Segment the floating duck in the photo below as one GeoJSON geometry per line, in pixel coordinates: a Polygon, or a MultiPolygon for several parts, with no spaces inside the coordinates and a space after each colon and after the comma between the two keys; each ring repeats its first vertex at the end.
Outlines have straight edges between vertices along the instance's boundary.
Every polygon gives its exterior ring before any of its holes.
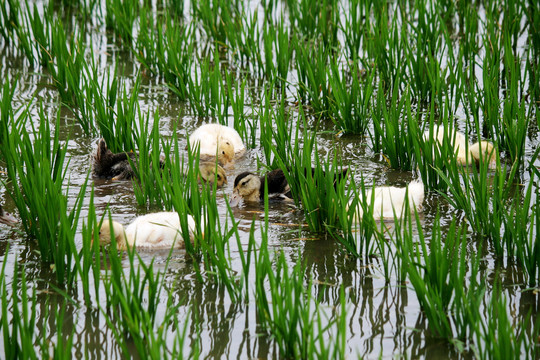
{"type": "MultiPolygon", "coordinates": [[[[116,240],[117,248],[122,250],[127,248],[127,246],[148,249],[160,249],[175,248],[180,249],[185,247],[184,241],[178,213],[174,212],[158,212],[137,217],[131,224],[126,227],[116,221],[112,221],[113,234],[116,240]]],[[[112,240],[111,231],[111,223],[106,218],[103,222],[99,232],[99,241],[101,245],[106,245],[110,244],[112,240]]],[[[195,222],[192,216],[188,214],[188,226],[190,239],[193,240],[196,227],[195,222]]]]}
{"type": "Polygon", "coordinates": [[[14,225],[18,223],[18,220],[12,215],[4,210],[2,206],[0,204],[0,223],[2,223],[8,225],[14,225]]]}
{"type": "MultiPolygon", "coordinates": [[[[264,195],[265,181],[267,182],[269,199],[292,201],[290,188],[282,169],[274,169],[262,177],[250,172],[244,172],[236,176],[234,183],[234,189],[230,201],[231,206],[237,206],[241,200],[248,202],[260,202],[264,200],[264,195]]],[[[337,179],[345,179],[348,169],[344,169],[336,175],[337,179]]],[[[311,170],[315,173],[315,168],[311,170]]]]}
{"type": "Polygon", "coordinates": [[[235,177],[233,194],[230,200],[230,205],[234,207],[238,205],[242,199],[247,202],[259,202],[264,200],[264,195],[265,181],[268,183],[268,197],[274,199],[279,199],[287,201],[291,201],[291,195],[289,186],[284,173],[281,169],[276,169],[269,172],[264,176],[259,176],[250,172],[243,172],[235,177]]]}
{"type": "Polygon", "coordinates": [[[192,151],[196,151],[199,146],[199,155],[201,160],[206,160],[215,159],[217,153],[217,158],[221,166],[232,164],[235,158],[242,156],[246,149],[238,132],[233,128],[217,124],[205,124],[196,129],[191,135],[189,139],[190,146],[192,151]]]}
{"type": "MultiPolygon", "coordinates": [[[[469,144],[464,134],[454,129],[453,131],[447,134],[448,131],[442,126],[434,125],[433,132],[433,137],[439,147],[446,141],[450,140],[455,153],[456,153],[456,160],[458,164],[465,166],[472,164],[479,164],[481,158],[488,163],[488,167],[493,170],[497,168],[497,162],[498,154],[492,143],[482,140],[474,144],[469,144]]],[[[429,130],[424,133],[424,140],[428,140],[430,136],[429,130]]]]}
{"type": "Polygon", "coordinates": [[[93,175],[96,177],[117,180],[126,180],[134,177],[135,173],[131,166],[130,162],[134,164],[137,164],[138,155],[133,152],[125,152],[113,153],[107,146],[106,141],[102,138],[97,141],[97,149],[93,157],[93,175]]]}
{"type": "MultiPolygon", "coordinates": [[[[373,201],[373,215],[374,219],[394,219],[394,212],[399,219],[403,214],[403,209],[405,205],[405,201],[408,197],[409,209],[412,213],[413,211],[421,212],[423,208],[423,203],[425,195],[423,182],[418,181],[413,181],[406,187],[397,187],[389,186],[375,187],[371,189],[366,189],[365,196],[360,191],[358,195],[360,198],[354,216],[354,221],[359,222],[363,215],[363,209],[361,203],[363,203],[367,206],[371,205],[371,201],[373,201]]],[[[350,201],[349,206],[351,205],[352,201],[350,201]]]]}

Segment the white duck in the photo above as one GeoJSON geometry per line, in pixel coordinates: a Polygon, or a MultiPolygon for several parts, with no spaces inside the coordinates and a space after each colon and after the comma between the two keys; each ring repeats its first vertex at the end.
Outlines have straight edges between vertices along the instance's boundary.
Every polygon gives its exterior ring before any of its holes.
{"type": "Polygon", "coordinates": [[[205,124],[196,129],[191,135],[189,139],[190,146],[192,151],[195,151],[198,145],[200,148],[200,160],[209,160],[215,158],[217,153],[220,165],[224,166],[230,163],[233,163],[234,158],[242,156],[246,149],[238,132],[233,128],[217,124],[205,124]]]}
{"type": "MultiPolygon", "coordinates": [[[[376,187],[365,190],[365,199],[360,191],[359,195],[360,196],[354,216],[354,222],[360,222],[363,215],[362,202],[366,207],[370,205],[373,197],[373,216],[375,220],[384,219],[394,219],[394,212],[399,219],[403,214],[403,210],[407,195],[409,206],[409,210],[413,213],[416,208],[416,212],[421,212],[423,208],[423,203],[425,195],[423,182],[419,181],[413,181],[406,187],[396,187],[390,186],[376,187]]],[[[349,206],[351,205],[352,201],[349,201],[349,206]]]]}
{"type": "MultiPolygon", "coordinates": [[[[439,146],[449,139],[456,155],[456,159],[458,164],[465,166],[472,164],[478,164],[481,158],[488,163],[488,167],[493,170],[497,168],[497,162],[498,154],[492,143],[482,140],[474,144],[469,144],[464,134],[454,129],[454,130],[448,134],[445,134],[449,132],[442,126],[434,125],[432,136],[439,146]]],[[[424,133],[424,140],[428,140],[430,136],[429,130],[424,133]]]]}
{"type": "MultiPolygon", "coordinates": [[[[131,224],[126,227],[116,221],[112,221],[112,226],[118,249],[126,249],[128,245],[147,249],[184,248],[185,244],[182,235],[182,231],[178,213],[174,212],[158,212],[137,217],[131,224]]],[[[99,241],[101,245],[105,245],[110,244],[112,239],[111,232],[111,223],[106,218],[103,222],[99,232],[99,241]]],[[[188,214],[188,226],[190,239],[193,240],[196,227],[195,222],[192,216],[188,214]]]]}

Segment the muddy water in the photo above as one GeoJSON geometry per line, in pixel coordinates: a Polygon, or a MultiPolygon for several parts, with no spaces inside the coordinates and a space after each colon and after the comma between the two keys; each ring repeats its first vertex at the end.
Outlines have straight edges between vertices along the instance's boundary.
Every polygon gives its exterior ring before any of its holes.
{"type": "MultiPolygon", "coordinates": [[[[326,236],[308,231],[302,211],[293,205],[274,203],[269,208],[269,248],[276,252],[283,251],[290,264],[304,262],[314,283],[314,296],[330,319],[336,316],[335,310],[340,304],[340,285],[344,287],[347,317],[347,357],[390,358],[406,354],[407,357],[446,358],[469,357],[458,353],[447,343],[426,335],[427,321],[421,311],[415,293],[407,283],[402,284],[394,280],[386,284],[379,261],[364,263],[347,255],[342,246],[326,236]]],[[[158,319],[164,316],[167,293],[171,292],[180,322],[189,321],[186,349],[194,346],[200,333],[202,355],[207,358],[279,358],[279,351],[270,337],[261,331],[253,296],[247,304],[233,303],[223,288],[210,282],[201,282],[196,278],[192,262],[183,250],[172,252],[172,259],[167,263],[168,252],[141,251],[141,260],[148,264],[153,260],[156,268],[165,271],[166,282],[158,319]]],[[[91,169],[90,157],[95,148],[96,138],[86,136],[71,113],[60,106],[57,93],[46,85],[49,77],[33,73],[20,58],[1,52],[0,57],[0,73],[10,78],[21,75],[15,98],[14,108],[39,100],[43,102],[48,117],[53,125],[59,110],[62,137],[68,144],[70,160],[68,171],[71,204],[91,169]]],[[[57,308],[64,298],[48,284],[55,277],[40,261],[36,245],[24,236],[20,228],[0,227],[0,254],[10,270],[16,262],[25,265],[24,270],[31,286],[38,290],[38,310],[37,329],[55,341],[54,323],[47,315],[47,309],[57,308]]],[[[342,149],[344,163],[356,170],[355,182],[363,176],[366,184],[402,186],[414,178],[415,174],[390,169],[383,158],[373,153],[366,138],[343,136],[325,133],[319,137],[318,144],[322,156],[335,145],[342,149]]],[[[88,352],[90,359],[120,357],[121,353],[112,333],[100,311],[80,303],[76,306],[69,305],[64,323],[65,331],[75,328],[74,351],[77,358],[88,352]]],[[[162,137],[170,137],[176,127],[181,149],[186,145],[186,135],[202,123],[211,122],[211,118],[200,118],[155,80],[144,79],[139,96],[142,113],[159,111],[162,137]]],[[[523,275],[514,264],[496,261],[492,249],[470,235],[469,251],[474,253],[480,244],[484,249],[482,275],[489,282],[502,273],[505,294],[508,298],[508,310],[515,324],[521,324],[528,313],[537,314],[540,306],[538,296],[531,292],[523,291],[523,275]]],[[[109,207],[116,220],[126,224],[149,210],[136,204],[131,183],[91,180],[95,193],[94,203],[99,217],[109,207]]],[[[243,171],[256,169],[258,160],[264,161],[263,151],[258,144],[236,163],[228,185],[216,194],[222,222],[227,220],[226,203],[232,191],[234,176],[243,171]]],[[[445,227],[455,218],[465,223],[462,213],[452,208],[436,193],[428,193],[426,199],[425,210],[421,220],[427,232],[437,213],[441,213],[441,224],[445,227]]],[[[246,246],[252,221],[261,221],[265,217],[262,206],[248,205],[233,210],[234,219],[238,221],[241,243],[246,246]]],[[[246,112],[257,112],[261,90],[258,79],[250,79],[253,108],[247,108],[246,112]]],[[[7,211],[15,212],[14,205],[7,193],[11,185],[0,188],[0,195],[7,211]]],[[[242,269],[237,244],[230,244],[233,269],[242,269]]],[[[529,160],[538,144],[538,134],[531,134],[526,151],[529,160]]],[[[119,52],[96,31],[101,54],[108,50],[119,52]]],[[[127,66],[122,75],[128,83],[134,79],[135,68],[127,66]]],[[[118,57],[116,62],[130,64],[130,58],[118,57]]],[[[88,193],[82,218],[87,214],[89,197],[88,193]]],[[[114,61],[103,56],[103,67],[114,61]]],[[[166,339],[173,339],[174,331],[170,328],[166,339]]],[[[83,246],[80,234],[77,239],[77,247],[83,246]]],[[[35,105],[32,118],[39,119],[35,105]]],[[[249,279],[254,283],[254,276],[252,272],[249,279]]],[[[5,179],[5,173],[0,173],[0,178],[5,179]]]]}

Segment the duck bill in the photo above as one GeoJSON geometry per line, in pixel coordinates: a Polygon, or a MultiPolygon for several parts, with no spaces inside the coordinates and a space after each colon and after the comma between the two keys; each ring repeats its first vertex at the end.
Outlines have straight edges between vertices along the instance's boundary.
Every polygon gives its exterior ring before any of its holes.
{"type": "Polygon", "coordinates": [[[1,215],[0,216],[0,223],[2,223],[8,225],[15,225],[19,222],[14,216],[6,212],[1,215]]]}
{"type": "Polygon", "coordinates": [[[234,191],[230,199],[230,206],[233,207],[237,207],[239,204],[242,198],[240,194],[236,191],[234,191]]]}

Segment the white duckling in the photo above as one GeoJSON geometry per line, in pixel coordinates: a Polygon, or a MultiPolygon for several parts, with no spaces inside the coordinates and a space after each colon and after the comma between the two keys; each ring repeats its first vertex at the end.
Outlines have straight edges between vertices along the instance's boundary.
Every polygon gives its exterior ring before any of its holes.
{"type": "MultiPolygon", "coordinates": [[[[433,134],[434,139],[440,147],[446,141],[450,140],[455,153],[457,163],[463,166],[479,163],[481,159],[488,162],[488,167],[493,170],[497,168],[497,162],[498,154],[492,143],[482,140],[474,144],[469,144],[464,134],[454,129],[453,131],[446,135],[448,131],[442,126],[434,125],[433,134]]],[[[429,130],[424,133],[424,141],[430,138],[429,130]]]]}
{"type": "Polygon", "coordinates": [[[224,166],[233,162],[235,158],[242,156],[246,149],[238,132],[233,128],[217,124],[205,124],[196,129],[191,135],[189,139],[190,146],[192,151],[196,150],[198,145],[200,149],[200,159],[205,160],[209,160],[215,158],[216,154],[220,165],[224,166]]]}
{"type": "MultiPolygon", "coordinates": [[[[406,198],[408,198],[409,208],[410,212],[414,214],[415,208],[418,213],[423,210],[423,203],[425,195],[423,182],[419,181],[413,181],[406,187],[383,186],[365,190],[365,199],[360,191],[359,196],[359,200],[354,217],[354,222],[360,222],[363,215],[363,209],[361,203],[365,203],[366,207],[370,205],[373,197],[373,216],[375,220],[384,219],[394,219],[394,211],[398,218],[404,215],[403,211],[406,198]]],[[[350,205],[352,201],[349,201],[349,207],[350,205]]]]}
{"type": "MultiPolygon", "coordinates": [[[[118,249],[126,249],[128,245],[147,249],[164,249],[173,247],[179,249],[184,248],[185,244],[182,235],[182,231],[178,213],[174,212],[158,212],[137,217],[131,224],[126,227],[116,221],[112,221],[113,234],[111,234],[111,223],[106,218],[103,222],[99,232],[99,239],[100,245],[106,245],[111,243],[112,235],[114,235],[118,249]]],[[[192,216],[188,214],[188,226],[190,239],[193,240],[196,227],[195,222],[192,216]]]]}

